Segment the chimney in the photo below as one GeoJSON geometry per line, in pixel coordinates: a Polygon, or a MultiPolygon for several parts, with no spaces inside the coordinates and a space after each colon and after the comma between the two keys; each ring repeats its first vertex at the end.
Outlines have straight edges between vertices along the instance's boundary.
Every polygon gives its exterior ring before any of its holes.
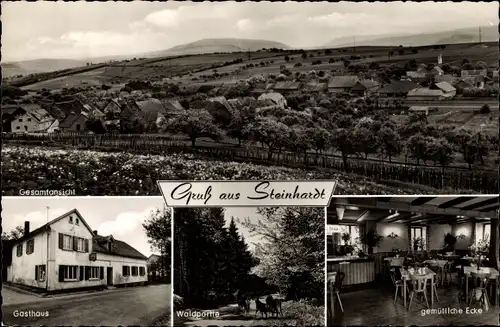
{"type": "Polygon", "coordinates": [[[94,235],[98,236],[96,235],[98,235],[98,231],[97,230],[93,230],[94,235]]]}
{"type": "Polygon", "coordinates": [[[30,223],[29,221],[25,221],[24,226],[24,236],[27,236],[29,234],[30,230],[30,223]]]}

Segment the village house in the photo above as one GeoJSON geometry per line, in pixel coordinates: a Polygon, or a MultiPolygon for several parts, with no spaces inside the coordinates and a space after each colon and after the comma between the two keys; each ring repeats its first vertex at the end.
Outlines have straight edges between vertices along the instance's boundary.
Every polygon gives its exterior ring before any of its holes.
{"type": "Polygon", "coordinates": [[[18,105],[2,105],[1,111],[2,123],[2,131],[5,132],[11,132],[12,130],[12,123],[15,118],[21,116],[27,112],[18,105]]]}
{"type": "Polygon", "coordinates": [[[273,93],[267,93],[260,96],[257,100],[261,100],[259,101],[266,100],[271,100],[278,108],[285,109],[287,106],[287,102],[285,98],[284,98],[282,94],[275,92],[271,92],[273,93]]]}
{"type": "Polygon", "coordinates": [[[332,76],[328,84],[328,91],[333,93],[350,92],[351,88],[353,87],[360,81],[358,76],[332,76]]]}
{"type": "Polygon", "coordinates": [[[438,89],[433,89],[425,88],[421,87],[423,88],[417,88],[409,91],[407,95],[407,99],[409,100],[418,101],[429,101],[438,100],[442,98],[443,98],[444,94],[442,90],[438,89]]]}
{"type": "Polygon", "coordinates": [[[11,257],[7,263],[7,282],[26,286],[51,292],[60,290],[92,288],[103,288],[112,286],[147,283],[147,258],[127,243],[117,240],[112,236],[101,236],[91,229],[77,209],[74,209],[30,232],[30,222],[25,222],[24,236],[20,239],[12,242],[11,257]]]}
{"type": "Polygon", "coordinates": [[[58,120],[51,116],[46,110],[41,108],[38,104],[26,104],[20,105],[21,111],[15,111],[17,116],[12,116],[11,126],[10,130],[15,133],[26,132],[30,133],[35,132],[42,132],[49,133],[57,130],[59,124],[58,120]]]}
{"type": "Polygon", "coordinates": [[[475,88],[482,89],[485,87],[485,79],[486,77],[482,75],[474,75],[470,76],[466,76],[461,78],[461,80],[475,88]]]}
{"type": "Polygon", "coordinates": [[[451,98],[455,96],[456,96],[456,89],[449,83],[445,81],[437,83],[434,86],[443,92],[443,95],[441,95],[445,98],[451,98]]]}
{"type": "Polygon", "coordinates": [[[427,106],[412,106],[414,107],[410,107],[409,112],[423,112],[427,115],[430,113],[428,112],[433,112],[437,111],[437,108],[431,108],[427,106]]]}
{"type": "Polygon", "coordinates": [[[350,92],[351,94],[359,96],[368,96],[368,95],[376,93],[378,89],[379,85],[377,82],[367,79],[363,79],[355,84],[351,89],[350,92]]]}
{"type": "Polygon", "coordinates": [[[161,121],[165,118],[166,114],[166,109],[161,101],[157,99],[152,98],[147,100],[135,102],[136,107],[133,102],[129,102],[130,104],[122,111],[121,120],[125,119],[129,119],[135,115],[139,115],[144,118],[145,122],[148,124],[154,124],[158,128],[160,127],[161,121]]]}
{"type": "Polygon", "coordinates": [[[430,75],[433,76],[440,76],[444,75],[444,71],[438,66],[434,66],[429,72],[430,75]]]}
{"type": "Polygon", "coordinates": [[[466,77],[479,76],[487,76],[487,69],[474,69],[472,70],[462,70],[461,72],[461,76],[462,78],[466,77]]]}
{"type": "Polygon", "coordinates": [[[276,82],[275,84],[269,91],[277,92],[282,94],[284,95],[292,93],[299,91],[301,84],[300,82],[286,81],[279,81],[281,82],[276,82]]]}
{"type": "Polygon", "coordinates": [[[327,91],[328,89],[328,85],[327,83],[323,83],[316,81],[310,81],[302,86],[302,91],[306,92],[310,94],[312,93],[321,94],[327,91]]]}
{"type": "Polygon", "coordinates": [[[383,97],[406,97],[409,91],[418,87],[418,84],[413,82],[407,81],[399,81],[393,80],[388,84],[381,86],[383,87],[378,90],[379,95],[383,97]]]}
{"type": "Polygon", "coordinates": [[[80,113],[75,112],[69,113],[66,117],[59,125],[59,131],[64,132],[74,132],[78,133],[87,131],[87,124],[86,124],[89,119],[89,114],[85,111],[78,112],[80,113]]]}
{"type": "Polygon", "coordinates": [[[412,78],[425,78],[427,74],[426,73],[425,71],[407,71],[406,74],[407,77],[412,78]]]}
{"type": "Polygon", "coordinates": [[[434,82],[436,83],[443,82],[447,82],[450,84],[452,84],[458,81],[458,77],[448,74],[444,74],[446,75],[440,75],[434,76],[434,82]]]}

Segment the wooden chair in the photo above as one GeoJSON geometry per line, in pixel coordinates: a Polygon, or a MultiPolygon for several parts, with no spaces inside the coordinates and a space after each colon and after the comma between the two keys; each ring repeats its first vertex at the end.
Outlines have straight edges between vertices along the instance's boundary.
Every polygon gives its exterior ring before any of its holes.
{"type": "Polygon", "coordinates": [[[445,265],[443,271],[442,283],[447,282],[448,287],[452,282],[453,280],[453,276],[452,275],[454,271],[454,261],[450,260],[445,265]],[[449,276],[449,280],[448,278],[449,276]]]}
{"type": "Polygon", "coordinates": [[[489,307],[489,300],[487,288],[488,284],[491,274],[478,272],[472,272],[471,275],[473,284],[473,288],[470,292],[470,297],[469,306],[471,306],[473,302],[477,301],[477,294],[480,293],[479,301],[487,310],[489,307]]]}
{"type": "Polygon", "coordinates": [[[394,268],[390,270],[390,274],[392,282],[395,287],[395,290],[394,303],[396,303],[398,294],[399,294],[399,290],[401,287],[401,292],[403,292],[403,283],[402,279],[397,277],[396,270],[395,268],[394,268]]]}
{"type": "Polygon", "coordinates": [[[414,295],[417,294],[421,294],[424,298],[428,309],[429,305],[427,295],[427,285],[431,278],[426,275],[423,276],[411,275],[412,287],[411,286],[410,298],[408,308],[408,310],[410,310],[414,295]]]}
{"type": "MultiPolygon", "coordinates": [[[[345,273],[341,272],[338,272],[336,277],[335,280],[335,284],[332,291],[335,294],[341,310],[343,313],[344,311],[341,299],[339,294],[343,284],[343,281],[345,277],[345,273]]],[[[334,309],[334,305],[333,300],[331,304],[332,309],[332,313],[334,312],[333,307],[334,309]]]]}

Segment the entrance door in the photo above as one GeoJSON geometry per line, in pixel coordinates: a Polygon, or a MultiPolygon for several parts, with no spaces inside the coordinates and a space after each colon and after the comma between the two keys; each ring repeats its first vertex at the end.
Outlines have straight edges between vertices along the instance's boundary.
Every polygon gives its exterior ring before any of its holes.
{"type": "Polygon", "coordinates": [[[111,267],[107,267],[107,285],[113,285],[113,268],[111,267]]]}

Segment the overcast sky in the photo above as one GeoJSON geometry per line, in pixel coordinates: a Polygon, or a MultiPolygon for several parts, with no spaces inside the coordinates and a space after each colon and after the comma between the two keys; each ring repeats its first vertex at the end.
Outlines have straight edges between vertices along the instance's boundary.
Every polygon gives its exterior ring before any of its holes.
{"type": "Polygon", "coordinates": [[[101,197],[60,197],[32,197],[28,198],[18,197],[3,197],[2,202],[2,223],[3,231],[8,232],[18,226],[24,226],[24,221],[30,221],[30,230],[34,230],[47,222],[47,210],[45,206],[49,206],[49,221],[75,208],[79,211],[92,230],[97,230],[100,235],[112,235],[117,239],[127,243],[146,256],[152,253],[143,229],[142,224],[153,210],[164,208],[165,203],[163,197],[123,197],[119,198],[101,197]]]}
{"type": "Polygon", "coordinates": [[[40,58],[66,58],[71,59],[115,55],[126,55],[166,49],[176,45],[187,43],[206,38],[240,38],[263,39],[281,42],[293,47],[312,47],[322,45],[335,38],[349,36],[431,32],[498,23],[498,6],[497,2],[485,3],[463,2],[459,3],[447,2],[404,3],[400,2],[355,3],[343,2],[338,3],[318,2],[239,2],[138,2],[30,2],[2,2],[2,54],[4,62],[40,58]]]}

